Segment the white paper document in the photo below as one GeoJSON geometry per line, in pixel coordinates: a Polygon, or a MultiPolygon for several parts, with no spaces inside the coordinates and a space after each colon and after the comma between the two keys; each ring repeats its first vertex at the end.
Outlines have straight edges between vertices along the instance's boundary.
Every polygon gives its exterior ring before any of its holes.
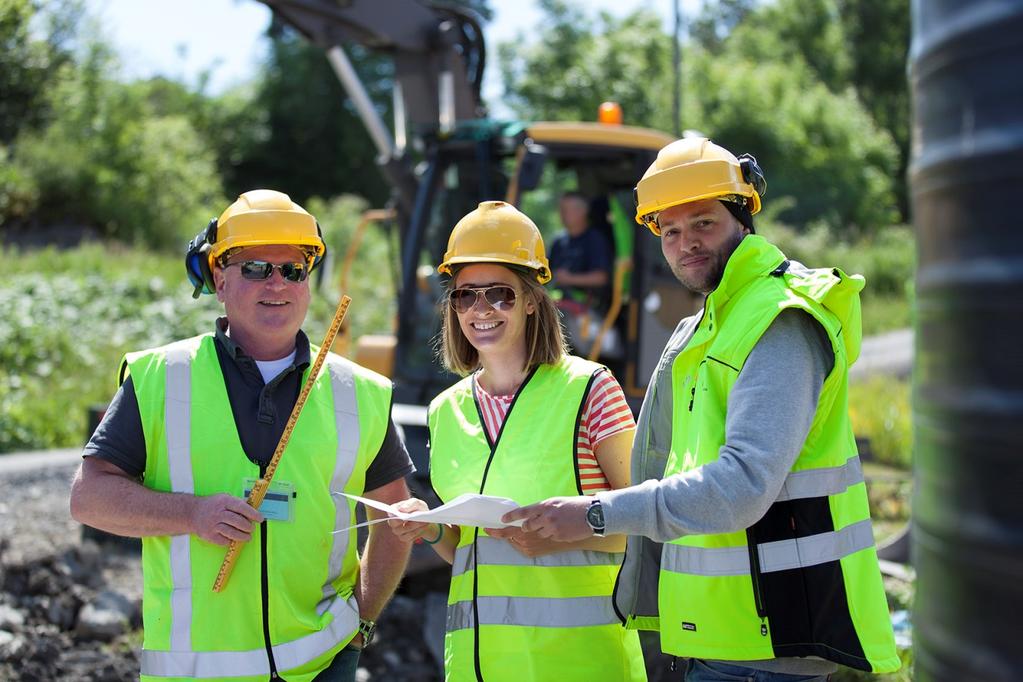
{"type": "MultiPolygon", "coordinates": [[[[451,524],[470,527],[475,526],[485,528],[502,528],[512,526],[520,527],[523,521],[517,521],[507,524],[499,521],[504,514],[518,508],[518,504],[511,499],[470,493],[464,494],[443,505],[430,510],[407,513],[399,511],[393,506],[373,500],[345,493],[334,493],[343,495],[367,506],[387,513],[389,517],[422,522],[451,524]]],[[[351,527],[361,527],[388,520],[385,518],[367,522],[351,527]]]]}

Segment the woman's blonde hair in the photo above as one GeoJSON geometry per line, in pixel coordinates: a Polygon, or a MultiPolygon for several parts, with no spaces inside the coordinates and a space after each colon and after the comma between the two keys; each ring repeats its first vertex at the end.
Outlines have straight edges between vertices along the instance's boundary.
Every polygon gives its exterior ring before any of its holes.
{"type": "MultiPolygon", "coordinates": [[[[560,320],[560,314],[546,289],[536,281],[536,271],[504,266],[516,275],[519,281],[521,293],[517,297],[516,305],[525,305],[527,299],[533,303],[534,313],[526,316],[525,334],[527,354],[524,370],[543,363],[554,364],[567,354],[566,342],[560,320]]],[[[457,314],[448,301],[447,295],[455,286],[458,270],[455,270],[448,281],[444,301],[444,308],[439,356],[447,370],[464,377],[480,367],[479,354],[465,336],[460,327],[457,314]]]]}

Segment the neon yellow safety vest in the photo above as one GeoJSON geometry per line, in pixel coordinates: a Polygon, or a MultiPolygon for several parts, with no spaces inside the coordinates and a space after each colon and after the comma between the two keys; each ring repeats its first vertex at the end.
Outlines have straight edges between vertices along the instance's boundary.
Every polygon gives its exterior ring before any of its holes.
{"type": "MultiPolygon", "coordinates": [[[[267,680],[273,670],[289,681],[311,681],[354,636],[360,619],[353,591],[359,567],[355,531],[333,534],[354,524],[354,502],[332,492],[363,493],[366,470],[384,439],[390,402],[390,382],[331,353],[311,391],[273,480],[293,487],[292,520],[268,520],[254,529],[251,540],[243,545],[230,580],[219,594],[211,590],[227,549],[190,535],[143,538],[144,632],[141,671],[142,680],[267,680]]],[[[154,490],[206,496],[221,493],[242,497],[247,480],[259,478],[261,468],[246,457],[239,439],[212,335],[207,334],[151,350],[125,356],[137,398],[148,452],[143,484],[154,490]]]]}
{"type": "MultiPolygon", "coordinates": [[[[449,596],[445,645],[446,681],[480,680],[484,682],[630,680],[646,680],[638,633],[623,629],[610,599],[622,554],[591,551],[567,551],[534,558],[521,554],[506,541],[489,537],[483,529],[464,527],[455,552],[449,596]]],[[[429,408],[431,485],[445,503],[464,493],[478,493],[511,498],[523,506],[554,496],[582,494],[577,472],[577,433],[585,400],[600,365],[569,356],[555,365],[540,365],[524,382],[511,404],[496,442],[491,443],[475,400],[472,376],[463,380],[436,397],[429,408]]]]}
{"type": "MultiPolygon", "coordinates": [[[[729,260],[721,284],[707,299],[703,316],[692,338],[672,365],[673,405],[672,442],[664,476],[689,471],[716,460],[724,443],[728,395],[753,346],[783,308],[802,309],[814,317],[825,328],[835,355],[835,365],[825,382],[808,436],[779,496],[762,518],[748,529],[722,534],[685,536],[663,545],[659,583],[660,636],[663,651],[679,656],[743,661],[795,656],[817,656],[854,668],[879,672],[895,671],[899,666],[873,539],[865,486],[847,409],[848,368],[858,355],[860,340],[859,293],[865,282],[860,275],[848,276],[836,269],[809,270],[787,260],[779,250],[757,235],[746,236],[729,260]]],[[[785,400],[785,386],[778,386],[778,400],[785,400]]]]}

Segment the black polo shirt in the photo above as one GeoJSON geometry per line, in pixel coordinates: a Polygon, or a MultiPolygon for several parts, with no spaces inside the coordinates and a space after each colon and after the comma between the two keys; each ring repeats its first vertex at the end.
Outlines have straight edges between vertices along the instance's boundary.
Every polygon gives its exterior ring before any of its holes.
{"type": "MultiPolygon", "coordinates": [[[[293,364],[269,382],[265,384],[255,361],[226,335],[226,318],[219,318],[216,323],[215,345],[238,434],[245,454],[254,463],[264,465],[270,462],[301,389],[303,372],[310,364],[310,344],[306,335],[299,330],[296,340],[296,352],[293,364]]],[[[83,456],[95,456],[117,466],[133,477],[141,478],[145,470],[147,452],[138,405],[130,375],[119,388],[97,428],[84,449],[83,456]]],[[[389,418],[386,433],[378,453],[367,469],[365,491],[373,490],[415,471],[404,444],[389,418]]]]}

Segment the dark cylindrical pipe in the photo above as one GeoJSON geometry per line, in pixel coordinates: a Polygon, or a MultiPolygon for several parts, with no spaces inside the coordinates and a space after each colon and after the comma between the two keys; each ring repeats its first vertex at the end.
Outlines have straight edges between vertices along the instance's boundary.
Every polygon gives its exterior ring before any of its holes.
{"type": "Polygon", "coordinates": [[[910,173],[918,255],[914,383],[915,477],[913,548],[917,577],[914,623],[916,679],[998,682],[1023,679],[1023,217],[1023,0],[914,0],[910,75],[914,104],[913,157],[910,173]]]}

